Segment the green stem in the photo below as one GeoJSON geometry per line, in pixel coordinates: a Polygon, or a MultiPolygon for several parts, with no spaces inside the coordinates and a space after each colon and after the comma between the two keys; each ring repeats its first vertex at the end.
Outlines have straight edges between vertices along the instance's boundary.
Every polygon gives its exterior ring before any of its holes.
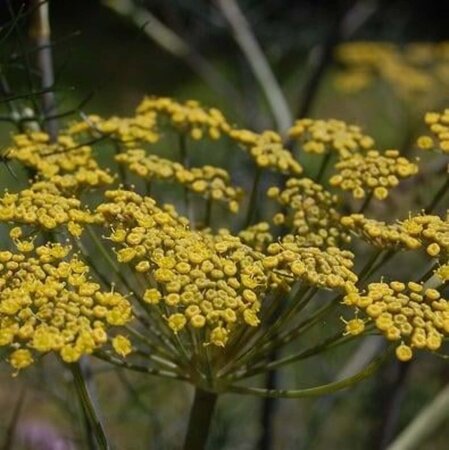
{"type": "Polygon", "coordinates": [[[373,274],[381,267],[389,261],[396,253],[394,250],[388,250],[377,264],[373,265],[367,273],[365,273],[364,279],[367,279],[373,274]]]}
{"type": "Polygon", "coordinates": [[[330,161],[331,157],[332,156],[330,151],[328,151],[324,156],[322,159],[322,161],[318,172],[315,181],[318,183],[320,183],[322,179],[330,161]]]}
{"type": "MultiPolygon", "coordinates": [[[[118,275],[120,274],[119,266],[113,259],[100,240],[93,229],[89,225],[84,227],[96,248],[100,253],[109,265],[115,274],[118,275]]],[[[121,280],[124,281],[126,280],[121,280]]]]}
{"type": "Polygon", "coordinates": [[[184,444],[184,450],[205,450],[212,420],[213,414],[218,396],[216,393],[209,392],[197,387],[195,391],[193,403],[190,414],[186,437],[184,444]]]}
{"type": "Polygon", "coordinates": [[[427,214],[431,214],[445,195],[449,188],[449,176],[448,176],[446,181],[445,182],[441,187],[433,199],[429,206],[425,208],[425,213],[427,214]]]}
{"type": "Polygon", "coordinates": [[[100,450],[110,450],[111,448],[106,437],[103,426],[99,418],[90,394],[86,385],[82,372],[78,363],[74,363],[69,365],[72,373],[76,390],[82,407],[90,423],[98,445],[100,450]]]}
{"type": "Polygon", "coordinates": [[[429,267],[419,280],[419,282],[425,282],[429,280],[435,271],[438,266],[438,262],[434,262],[429,265],[429,267]]]}
{"type": "Polygon", "coordinates": [[[256,203],[258,192],[258,188],[260,181],[262,173],[262,169],[259,167],[257,167],[255,173],[247,208],[247,213],[243,228],[246,228],[250,226],[254,218],[256,211],[256,207],[257,201],[256,203]]]}
{"type": "Polygon", "coordinates": [[[286,345],[297,337],[304,333],[323,318],[329,311],[338,305],[338,299],[341,297],[337,297],[319,309],[314,312],[314,314],[297,325],[294,329],[290,330],[285,333],[275,337],[270,341],[263,345],[261,347],[253,356],[253,358],[273,348],[286,345]]]}
{"type": "Polygon", "coordinates": [[[261,397],[288,398],[299,398],[320,396],[332,394],[355,384],[371,376],[381,365],[385,359],[386,353],[373,361],[366,367],[355,375],[336,382],[332,382],[327,384],[316,387],[296,390],[276,389],[268,389],[248,387],[238,386],[229,386],[228,391],[245,395],[251,395],[261,397]]]}
{"type": "MultiPolygon", "coordinates": [[[[121,183],[126,188],[128,184],[127,181],[127,175],[124,163],[120,162],[117,161],[117,163],[119,179],[121,183]]],[[[114,151],[116,157],[122,153],[120,146],[117,142],[114,142],[114,151]]]]}
{"type": "Polygon", "coordinates": [[[364,213],[365,211],[368,207],[370,203],[373,196],[373,192],[370,192],[366,197],[359,211],[357,212],[360,214],[364,213]]]}
{"type": "Polygon", "coordinates": [[[334,335],[327,338],[325,340],[314,346],[292,355],[280,359],[267,362],[266,359],[257,363],[246,371],[242,372],[236,376],[236,379],[247,378],[266,371],[273,370],[281,367],[313,356],[319,353],[323,353],[328,350],[346,343],[358,337],[350,334],[344,335],[340,332],[339,332],[334,335]]]}
{"type": "Polygon", "coordinates": [[[365,266],[362,269],[358,275],[359,281],[363,281],[367,275],[368,275],[383,252],[383,249],[379,249],[374,253],[372,255],[365,266]]]}
{"type": "MultiPolygon", "coordinates": [[[[186,135],[180,131],[179,136],[179,141],[180,161],[183,166],[187,171],[189,168],[189,161],[187,149],[187,144],[186,135]]],[[[193,213],[192,206],[190,203],[189,192],[187,186],[184,186],[184,198],[186,215],[190,222],[192,227],[195,226],[193,213]]]]}
{"type": "Polygon", "coordinates": [[[185,376],[168,370],[162,369],[157,369],[150,367],[134,364],[128,362],[114,357],[106,353],[101,351],[96,351],[94,356],[116,366],[133,371],[161,377],[182,380],[186,381],[189,379],[185,376]]]}

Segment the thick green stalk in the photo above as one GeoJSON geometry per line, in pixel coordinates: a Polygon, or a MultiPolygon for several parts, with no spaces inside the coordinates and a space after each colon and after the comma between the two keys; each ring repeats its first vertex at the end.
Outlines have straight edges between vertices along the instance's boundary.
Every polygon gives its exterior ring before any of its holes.
{"type": "Polygon", "coordinates": [[[212,420],[213,414],[218,396],[218,394],[206,391],[196,386],[193,403],[190,414],[186,437],[184,444],[184,450],[205,450],[212,420]]]}
{"type": "Polygon", "coordinates": [[[74,363],[69,365],[72,373],[76,390],[82,407],[89,421],[96,439],[98,446],[100,450],[110,450],[111,448],[108,442],[104,429],[93,402],[85,382],[82,372],[78,363],[74,363]]]}

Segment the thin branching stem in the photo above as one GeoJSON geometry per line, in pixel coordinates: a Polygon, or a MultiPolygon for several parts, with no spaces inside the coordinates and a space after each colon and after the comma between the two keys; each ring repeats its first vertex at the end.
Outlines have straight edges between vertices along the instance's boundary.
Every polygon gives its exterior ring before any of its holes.
{"type": "Polygon", "coordinates": [[[349,387],[373,375],[382,364],[386,358],[386,354],[384,354],[375,359],[366,367],[355,375],[342,380],[311,388],[293,390],[283,389],[267,389],[232,385],[228,387],[228,392],[238,393],[244,395],[249,395],[261,397],[288,398],[299,398],[312,397],[332,394],[341,390],[349,387]]]}
{"type": "Polygon", "coordinates": [[[331,151],[328,151],[323,157],[320,166],[319,170],[316,176],[316,182],[320,184],[322,180],[328,166],[332,157],[332,155],[331,151]]]}
{"type": "Polygon", "coordinates": [[[446,194],[449,190],[449,175],[448,175],[446,180],[433,198],[431,202],[425,209],[425,213],[427,214],[431,214],[437,207],[446,194]]]}
{"type": "Polygon", "coordinates": [[[262,170],[260,167],[256,167],[255,171],[252,185],[249,198],[248,200],[246,217],[244,223],[243,228],[246,228],[250,226],[255,218],[257,206],[257,201],[259,186],[261,180],[262,174],[262,170]]]}
{"type": "Polygon", "coordinates": [[[98,351],[93,354],[98,358],[101,359],[116,366],[133,371],[159,377],[168,378],[187,381],[189,378],[184,374],[180,374],[164,369],[158,369],[142,365],[131,363],[127,361],[119,359],[113,356],[106,352],[98,351]]]}

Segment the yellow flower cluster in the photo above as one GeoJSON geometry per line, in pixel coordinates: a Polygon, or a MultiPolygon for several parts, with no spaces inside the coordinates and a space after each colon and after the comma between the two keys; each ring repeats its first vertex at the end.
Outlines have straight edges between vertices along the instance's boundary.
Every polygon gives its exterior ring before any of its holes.
{"type": "Polygon", "coordinates": [[[131,318],[131,306],[123,296],[115,292],[102,292],[98,284],[89,280],[87,266],[76,257],[67,260],[71,248],[58,244],[49,244],[33,249],[32,245],[28,250],[16,253],[8,251],[0,251],[0,346],[9,346],[12,350],[9,359],[10,364],[17,370],[27,367],[34,361],[33,354],[57,352],[65,362],[76,362],[82,355],[89,354],[108,342],[108,328],[125,325],[131,318]]]}
{"type": "Polygon", "coordinates": [[[370,150],[365,155],[355,154],[348,158],[338,161],[335,167],[339,173],[330,178],[329,183],[334,186],[346,191],[351,191],[354,198],[361,199],[372,193],[377,200],[382,200],[388,197],[389,190],[399,184],[399,179],[409,177],[415,175],[418,171],[418,166],[399,154],[398,150],[388,150],[382,153],[376,150],[370,150]]]}
{"type": "Polygon", "coordinates": [[[69,198],[62,196],[59,190],[50,182],[43,181],[32,184],[30,188],[22,190],[18,193],[12,193],[6,192],[3,197],[0,197],[0,222],[9,222],[34,227],[48,231],[54,230],[61,226],[65,226],[71,235],[78,237],[81,235],[84,225],[98,222],[99,217],[94,215],[81,205],[81,201],[75,198],[69,198]]]}
{"type": "Polygon", "coordinates": [[[156,112],[150,111],[144,114],[139,114],[130,118],[114,117],[104,119],[96,115],[90,115],[83,121],[75,122],[69,127],[67,131],[69,135],[87,134],[93,136],[107,136],[119,142],[127,147],[134,147],[140,143],[156,143],[160,137],[156,129],[156,112]]]}
{"type": "Polygon", "coordinates": [[[445,283],[449,281],[449,263],[448,263],[441,265],[435,272],[435,273],[440,279],[442,283],[445,283]]]}
{"type": "Polygon", "coordinates": [[[308,118],[304,118],[296,121],[289,131],[289,136],[300,141],[302,149],[307,153],[322,154],[332,151],[338,152],[339,156],[345,158],[355,153],[359,153],[373,148],[374,144],[374,140],[369,136],[363,134],[361,128],[355,125],[351,125],[339,120],[332,119],[328,120],[315,120],[308,118]]]}
{"type": "Polygon", "coordinates": [[[221,112],[215,108],[205,108],[201,106],[199,102],[192,100],[180,103],[170,98],[162,97],[146,97],[137,108],[137,115],[147,115],[148,113],[155,112],[157,116],[166,118],[171,126],[183,133],[188,133],[193,140],[201,140],[205,135],[214,140],[220,138],[221,134],[229,132],[230,126],[221,112]]]}
{"type": "Polygon", "coordinates": [[[338,91],[340,91],[346,94],[355,94],[367,88],[373,84],[374,78],[373,74],[368,71],[362,67],[360,68],[356,68],[346,69],[340,72],[335,75],[334,80],[334,84],[338,91]]]}
{"type": "Polygon", "coordinates": [[[381,249],[397,249],[414,250],[421,247],[421,242],[407,231],[407,228],[402,227],[399,223],[387,224],[385,222],[372,219],[366,217],[362,214],[352,214],[341,218],[341,224],[357,236],[374,246],[381,249]]]}
{"type": "Polygon", "coordinates": [[[418,147],[424,150],[439,149],[441,152],[449,154],[449,109],[445,109],[442,113],[430,112],[425,115],[425,122],[432,136],[424,135],[418,138],[417,143],[418,147]]]}
{"type": "Polygon", "coordinates": [[[341,44],[336,51],[336,60],[346,66],[346,71],[340,74],[336,80],[336,86],[343,90],[348,87],[351,92],[356,91],[356,87],[363,88],[370,84],[375,78],[379,77],[389,83],[400,96],[407,98],[412,98],[418,94],[430,93],[437,79],[428,69],[428,61],[423,63],[421,54],[429,53],[422,48],[418,51],[418,47],[412,48],[412,46],[406,47],[408,51],[402,52],[399,47],[389,43],[369,42],[352,42],[341,44]]]}
{"type": "Polygon", "coordinates": [[[184,186],[188,189],[206,198],[227,203],[230,210],[235,213],[239,211],[239,202],[243,193],[240,188],[232,186],[230,182],[230,177],[227,171],[221,168],[207,165],[201,167],[191,168],[187,168],[178,162],[173,161],[154,155],[147,155],[145,151],[140,149],[133,149],[116,156],[116,160],[121,164],[125,164],[130,170],[139,176],[151,181],[155,179],[176,182],[184,186]]]}
{"type": "Polygon", "coordinates": [[[97,208],[111,227],[110,239],[120,247],[116,250],[118,262],[131,264],[136,272],[148,275],[149,286],[142,297],[147,303],[156,307],[165,315],[169,328],[178,333],[187,326],[193,329],[205,328],[205,342],[220,346],[226,345],[231,331],[239,324],[254,326],[259,325],[258,313],[267,283],[267,277],[260,257],[249,247],[243,244],[238,238],[226,233],[211,236],[206,233],[187,230],[184,223],[159,209],[151,198],[143,198],[133,192],[119,190],[106,192],[107,202],[97,208]],[[164,304],[164,309],[157,307],[160,303],[164,304]]]}
{"type": "Polygon", "coordinates": [[[243,129],[237,129],[230,125],[222,113],[217,108],[205,108],[196,101],[190,100],[184,103],[180,103],[170,98],[146,97],[136,109],[136,117],[156,114],[156,118],[165,118],[172,127],[182,133],[186,133],[194,140],[199,140],[208,137],[215,140],[224,135],[240,145],[254,161],[258,167],[279,171],[286,174],[299,174],[303,171],[301,166],[283,145],[281,136],[277,133],[270,131],[259,133],[243,129]]]}
{"type": "Polygon", "coordinates": [[[277,133],[273,131],[266,131],[260,134],[244,129],[231,129],[228,134],[231,139],[240,145],[253,160],[258,167],[262,169],[269,169],[286,174],[295,175],[301,174],[303,170],[301,165],[295,159],[290,151],[284,148],[281,136],[277,133]]]}
{"type": "Polygon", "coordinates": [[[272,271],[271,277],[273,286],[284,286],[299,279],[306,284],[316,287],[333,290],[341,289],[347,292],[353,292],[358,278],[352,270],[354,256],[351,252],[334,247],[329,247],[325,249],[321,249],[314,247],[305,247],[298,243],[294,235],[286,235],[281,242],[270,244],[267,249],[268,256],[264,258],[264,266],[272,271]]]}
{"type": "Polygon", "coordinates": [[[348,242],[349,236],[342,228],[340,224],[340,215],[337,210],[337,197],[325,190],[323,186],[307,178],[289,178],[283,190],[275,186],[268,189],[267,194],[269,198],[273,198],[282,205],[288,208],[286,213],[277,213],[272,220],[277,225],[286,225],[296,236],[297,242],[305,246],[325,247],[336,246],[342,242],[348,242]]]}
{"type": "Polygon", "coordinates": [[[43,132],[33,132],[28,134],[18,134],[13,137],[14,145],[6,152],[9,158],[21,162],[24,166],[36,171],[40,178],[48,180],[62,189],[71,191],[77,188],[93,188],[110,184],[115,180],[107,171],[100,169],[96,161],[93,157],[91,147],[77,143],[71,136],[60,134],[56,143],[50,143],[49,135],[43,132]]]}
{"type": "Polygon", "coordinates": [[[264,251],[268,245],[273,241],[273,237],[270,231],[270,225],[266,222],[260,222],[240,231],[238,235],[242,241],[249,246],[257,251],[264,251]]]}
{"type": "Polygon", "coordinates": [[[440,217],[435,215],[418,215],[405,220],[401,223],[401,227],[414,238],[420,241],[425,248],[430,257],[447,259],[449,256],[449,219],[444,220],[440,217]]]}
{"type": "Polygon", "coordinates": [[[400,342],[396,349],[396,356],[400,361],[409,361],[413,355],[413,349],[427,349],[431,351],[436,351],[441,347],[443,338],[449,334],[449,301],[442,298],[438,290],[425,287],[421,284],[413,282],[405,283],[395,281],[388,283],[369,283],[366,293],[349,293],[344,300],[345,304],[359,308],[367,314],[369,322],[373,321],[377,329],[382,332],[388,340],[400,342]]]}

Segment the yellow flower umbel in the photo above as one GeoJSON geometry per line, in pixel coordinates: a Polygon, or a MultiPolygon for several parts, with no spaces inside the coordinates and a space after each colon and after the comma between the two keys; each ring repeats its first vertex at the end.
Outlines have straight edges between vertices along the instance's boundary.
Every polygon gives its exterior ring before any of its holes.
{"type": "Polygon", "coordinates": [[[426,249],[427,254],[432,257],[445,261],[447,261],[449,254],[449,221],[435,215],[419,215],[410,218],[402,222],[401,227],[409,233],[412,237],[421,242],[421,243],[426,249]]]}
{"type": "Polygon", "coordinates": [[[449,335],[449,301],[443,298],[437,289],[427,288],[420,283],[411,282],[405,283],[394,281],[389,283],[369,283],[366,293],[358,293],[354,292],[347,295],[344,300],[345,304],[356,307],[365,312],[368,318],[368,323],[372,321],[377,329],[390,341],[397,342],[396,355],[399,360],[406,361],[412,358],[414,349],[426,349],[434,352],[441,347],[444,337],[449,335]]]}
{"type": "Polygon", "coordinates": [[[434,87],[438,81],[438,73],[432,73],[429,69],[429,65],[438,63],[439,57],[436,46],[427,43],[406,45],[403,49],[391,43],[379,42],[351,42],[339,45],[336,50],[335,55],[337,61],[345,66],[345,70],[339,73],[335,81],[337,87],[346,92],[356,92],[369,86],[376,78],[380,78],[390,85],[393,90],[402,98],[410,101],[419,96],[427,95],[436,91],[434,87]],[[350,82],[355,80],[355,84],[350,82]]]}
{"type": "Polygon", "coordinates": [[[267,256],[264,260],[265,267],[271,270],[271,281],[274,286],[282,286],[300,280],[308,286],[333,290],[341,289],[348,292],[352,292],[358,276],[352,271],[354,255],[349,251],[340,249],[336,247],[329,247],[325,249],[321,249],[314,247],[305,247],[298,241],[294,235],[286,235],[280,243],[273,243],[267,247],[267,256]]]}
{"type": "Polygon", "coordinates": [[[107,171],[100,168],[93,156],[91,147],[78,142],[68,135],[61,134],[58,138],[56,143],[51,143],[48,134],[41,132],[34,132],[27,134],[18,134],[13,137],[14,144],[7,152],[8,158],[19,161],[26,167],[38,173],[39,178],[50,181],[62,190],[72,192],[81,188],[93,188],[111,184],[114,179],[107,171]]]}
{"type": "Polygon", "coordinates": [[[185,227],[185,223],[164,212],[148,197],[143,198],[134,193],[122,190],[105,192],[109,202],[99,206],[98,210],[104,217],[106,223],[111,225],[112,231],[109,238],[120,246],[116,249],[118,262],[130,264],[136,272],[144,274],[149,285],[142,298],[148,304],[154,306],[167,321],[168,327],[176,334],[187,328],[192,330],[205,328],[203,341],[218,346],[224,346],[233,330],[242,323],[253,327],[259,324],[258,314],[268,281],[261,257],[231,234],[212,236],[206,233],[190,231],[185,227]]]}
{"type": "Polygon", "coordinates": [[[33,362],[33,355],[55,352],[66,362],[75,362],[82,356],[91,353],[107,344],[109,329],[127,324],[131,318],[131,306],[127,299],[118,293],[102,291],[99,284],[91,281],[89,277],[89,268],[76,256],[68,258],[72,248],[58,244],[46,244],[26,253],[5,251],[0,251],[0,346],[12,349],[9,359],[10,363],[16,369],[24,368],[33,362]]]}
{"type": "Polygon", "coordinates": [[[341,224],[357,236],[375,247],[382,249],[394,249],[415,250],[421,247],[421,242],[415,237],[413,233],[408,232],[407,227],[402,227],[399,223],[387,224],[385,222],[372,219],[366,217],[362,214],[351,214],[353,215],[341,217],[341,224]]]}
{"type": "Polygon", "coordinates": [[[73,197],[68,198],[62,195],[60,191],[50,182],[36,182],[29,189],[25,189],[16,194],[10,193],[5,193],[3,197],[0,197],[0,222],[10,222],[30,227],[33,229],[51,231],[55,230],[63,226],[67,229],[69,233],[76,237],[80,236],[85,225],[98,222],[98,218],[81,205],[81,201],[73,197]]]}
{"type": "Polygon", "coordinates": [[[345,122],[333,119],[327,120],[316,120],[305,118],[296,121],[289,131],[290,138],[300,141],[301,149],[308,153],[319,154],[327,153],[332,151],[338,153],[340,157],[344,158],[356,153],[364,152],[374,147],[374,140],[369,136],[363,134],[361,128],[355,125],[346,124],[345,122]]]}
{"type": "Polygon", "coordinates": [[[146,97],[137,108],[137,115],[145,115],[151,112],[155,112],[161,122],[168,121],[169,125],[182,133],[185,133],[195,140],[201,140],[204,136],[214,140],[220,138],[221,134],[229,131],[230,126],[221,111],[215,108],[203,108],[198,101],[192,100],[182,103],[176,101],[170,98],[163,97],[159,98],[155,97],[146,97]]]}
{"type": "Polygon", "coordinates": [[[263,169],[268,169],[280,172],[284,174],[293,175],[297,175],[301,174],[303,170],[301,165],[295,160],[290,151],[284,148],[281,137],[278,133],[271,131],[267,131],[259,134],[249,130],[241,129],[231,129],[228,134],[230,138],[242,147],[252,159],[258,168],[263,169]]]}
{"type": "Polygon", "coordinates": [[[430,150],[435,149],[445,153],[449,154],[449,109],[445,109],[442,113],[430,112],[425,115],[425,123],[431,135],[424,135],[417,139],[417,143],[418,147],[423,150],[430,150]]]}
{"type": "Polygon", "coordinates": [[[273,241],[273,236],[270,232],[270,227],[269,223],[265,222],[260,222],[249,227],[239,232],[238,236],[240,237],[243,242],[258,251],[265,251],[266,247],[273,241]]]}
{"type": "Polygon", "coordinates": [[[351,191],[354,198],[360,199],[372,194],[377,200],[383,200],[388,197],[389,190],[399,184],[400,179],[404,179],[414,175],[418,172],[418,166],[399,154],[398,150],[388,150],[383,153],[375,150],[371,150],[364,154],[355,154],[348,158],[338,161],[335,167],[339,173],[331,177],[329,181],[331,185],[339,188],[345,191],[351,191]]]}
{"type": "Polygon", "coordinates": [[[336,246],[342,242],[349,242],[349,236],[342,228],[340,224],[340,215],[337,210],[338,201],[336,196],[325,190],[323,186],[307,178],[292,178],[287,181],[284,189],[272,186],[266,194],[288,209],[285,213],[277,213],[273,218],[274,225],[284,225],[295,234],[297,242],[305,246],[325,247],[336,246]]]}
{"type": "Polygon", "coordinates": [[[230,211],[236,213],[239,209],[239,201],[242,196],[242,190],[238,187],[233,186],[230,181],[230,177],[228,172],[221,168],[208,165],[200,167],[187,168],[180,163],[153,155],[146,155],[146,151],[139,149],[134,149],[117,155],[115,159],[121,164],[126,165],[130,171],[150,182],[154,180],[160,180],[177,183],[184,186],[190,191],[200,195],[206,199],[222,202],[227,204],[230,211]]]}
{"type": "Polygon", "coordinates": [[[155,112],[151,111],[144,114],[140,114],[129,118],[115,117],[104,119],[99,116],[92,115],[87,117],[84,121],[73,123],[68,129],[68,134],[72,136],[87,135],[91,137],[107,137],[116,142],[130,148],[134,148],[140,144],[148,143],[153,144],[157,142],[160,138],[156,128],[156,121],[157,117],[155,112]]]}

